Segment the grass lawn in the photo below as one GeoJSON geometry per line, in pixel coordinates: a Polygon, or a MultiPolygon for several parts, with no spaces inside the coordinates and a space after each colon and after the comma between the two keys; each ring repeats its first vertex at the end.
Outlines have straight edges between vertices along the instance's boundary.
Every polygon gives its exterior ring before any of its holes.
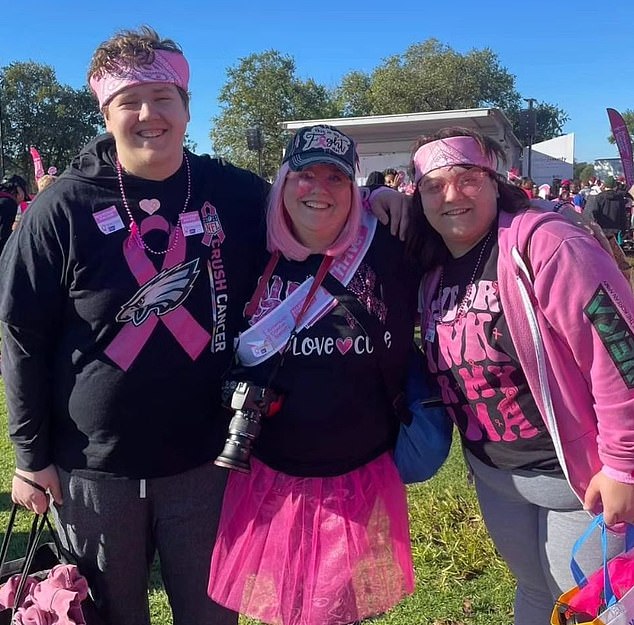
{"type": "MultiPolygon", "coordinates": [[[[450,458],[438,475],[429,482],[409,487],[411,528],[417,584],[416,592],[384,616],[363,623],[375,625],[489,625],[493,622],[500,625],[505,625],[512,622],[513,581],[505,566],[497,556],[483,526],[473,489],[468,483],[458,444],[454,444],[450,458]]],[[[10,497],[11,477],[13,470],[13,455],[8,441],[6,412],[3,387],[0,382],[0,527],[4,533],[11,505],[10,497]]],[[[153,625],[172,625],[172,619],[156,568],[151,579],[150,599],[153,625]]],[[[18,530],[9,557],[18,557],[24,549],[29,522],[26,515],[20,515],[18,530]]],[[[240,625],[254,625],[254,621],[241,617],[240,625]]]]}

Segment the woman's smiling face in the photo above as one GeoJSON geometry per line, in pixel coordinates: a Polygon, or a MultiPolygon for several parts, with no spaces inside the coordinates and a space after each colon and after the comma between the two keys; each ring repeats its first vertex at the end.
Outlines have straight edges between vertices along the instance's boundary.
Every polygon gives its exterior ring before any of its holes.
{"type": "Polygon", "coordinates": [[[288,173],[283,193],[284,205],[292,224],[292,229],[297,239],[316,253],[324,250],[333,243],[344,227],[350,213],[352,198],[352,182],[342,170],[331,164],[319,163],[306,167],[300,171],[288,173]]]}

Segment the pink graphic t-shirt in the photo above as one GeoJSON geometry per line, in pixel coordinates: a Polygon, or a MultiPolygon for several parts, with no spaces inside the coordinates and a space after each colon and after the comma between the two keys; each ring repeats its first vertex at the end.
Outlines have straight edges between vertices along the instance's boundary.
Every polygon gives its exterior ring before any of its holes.
{"type": "Polygon", "coordinates": [[[439,291],[431,301],[431,310],[436,329],[427,336],[425,348],[429,369],[436,377],[449,413],[458,427],[464,444],[475,456],[488,465],[504,469],[522,469],[550,472],[560,471],[552,442],[534,402],[511,339],[499,296],[497,281],[498,246],[495,238],[491,237],[460,258],[450,260],[445,264],[439,291]],[[467,297],[467,287],[480,257],[481,262],[467,297]]]}

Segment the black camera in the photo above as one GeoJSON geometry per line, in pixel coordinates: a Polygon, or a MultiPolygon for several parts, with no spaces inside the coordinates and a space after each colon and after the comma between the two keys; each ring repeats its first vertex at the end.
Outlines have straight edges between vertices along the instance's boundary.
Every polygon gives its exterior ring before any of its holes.
{"type": "Polygon", "coordinates": [[[230,408],[235,411],[229,425],[227,438],[222,453],[215,459],[215,465],[245,473],[250,473],[250,459],[253,443],[259,434],[261,429],[260,421],[263,416],[270,416],[279,410],[281,403],[281,396],[270,388],[261,387],[249,382],[229,383],[229,387],[234,389],[231,397],[230,408]]]}

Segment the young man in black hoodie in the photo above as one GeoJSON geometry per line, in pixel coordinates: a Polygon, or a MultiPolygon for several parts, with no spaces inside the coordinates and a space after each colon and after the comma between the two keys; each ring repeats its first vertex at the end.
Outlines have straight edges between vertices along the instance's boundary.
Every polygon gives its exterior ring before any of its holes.
{"type": "Polygon", "coordinates": [[[3,369],[17,469],[13,483],[12,500],[40,513],[47,509],[49,491],[61,539],[78,557],[81,570],[88,577],[106,622],[119,625],[148,625],[148,568],[157,550],[175,625],[236,624],[238,615],[212,603],[206,593],[209,564],[226,473],[212,464],[226,437],[227,421],[220,407],[220,377],[230,362],[242,308],[253,292],[260,251],[264,249],[261,213],[269,185],[252,173],[182,148],[188,118],[188,64],[177,45],[146,28],[119,34],[97,49],[88,75],[110,133],[91,142],[53,186],[38,195],[8,245],[1,264],[0,310],[3,338],[3,369]]]}

